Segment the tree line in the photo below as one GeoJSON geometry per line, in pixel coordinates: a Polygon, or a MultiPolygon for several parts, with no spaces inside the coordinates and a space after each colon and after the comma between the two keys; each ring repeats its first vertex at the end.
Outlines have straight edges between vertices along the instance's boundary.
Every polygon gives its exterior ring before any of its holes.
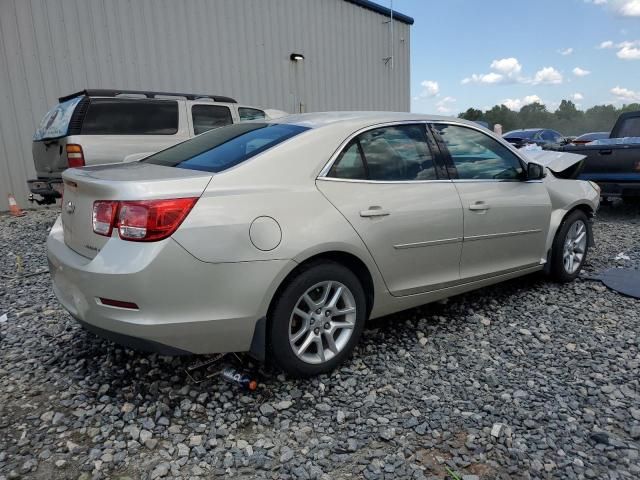
{"type": "Polygon", "coordinates": [[[491,128],[496,124],[501,124],[503,132],[524,128],[548,128],[553,129],[567,136],[599,131],[610,131],[618,117],[621,113],[640,110],[640,103],[625,105],[619,108],[613,105],[598,105],[590,108],[585,111],[579,110],[571,100],[562,100],[558,108],[553,112],[548,111],[545,105],[537,102],[523,106],[519,111],[512,111],[504,105],[497,105],[484,112],[478,109],[470,108],[457,116],[461,118],[474,121],[478,120],[488,122],[491,128]]]}

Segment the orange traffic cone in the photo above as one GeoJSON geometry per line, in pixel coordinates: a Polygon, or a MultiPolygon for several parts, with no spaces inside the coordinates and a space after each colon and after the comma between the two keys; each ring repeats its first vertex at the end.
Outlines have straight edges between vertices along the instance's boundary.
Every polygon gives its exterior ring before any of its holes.
{"type": "Polygon", "coordinates": [[[13,194],[9,194],[8,196],[9,208],[11,215],[18,217],[26,214],[27,213],[22,210],[21,210],[17,203],[13,194]]]}

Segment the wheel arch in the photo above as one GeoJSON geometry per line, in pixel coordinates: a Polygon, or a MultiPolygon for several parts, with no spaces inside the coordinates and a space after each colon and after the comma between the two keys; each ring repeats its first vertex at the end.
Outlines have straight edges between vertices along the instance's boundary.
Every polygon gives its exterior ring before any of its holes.
{"type": "Polygon", "coordinates": [[[364,290],[367,303],[367,318],[373,307],[375,295],[375,286],[373,277],[369,268],[363,260],[356,255],[352,253],[340,250],[331,250],[314,254],[303,260],[285,276],[276,289],[270,300],[267,312],[267,321],[268,323],[276,300],[281,292],[291,280],[302,271],[315,263],[319,263],[323,261],[331,261],[343,265],[353,272],[361,283],[364,290]]]}
{"type": "Polygon", "coordinates": [[[593,207],[586,203],[579,203],[574,205],[559,215],[552,224],[553,231],[553,235],[549,235],[546,255],[547,261],[544,270],[548,275],[551,263],[552,249],[554,241],[563,222],[574,212],[578,210],[583,212],[587,217],[589,221],[587,224],[588,240],[588,246],[591,247],[595,244],[592,227],[592,223],[595,216],[595,211],[593,207]]]}

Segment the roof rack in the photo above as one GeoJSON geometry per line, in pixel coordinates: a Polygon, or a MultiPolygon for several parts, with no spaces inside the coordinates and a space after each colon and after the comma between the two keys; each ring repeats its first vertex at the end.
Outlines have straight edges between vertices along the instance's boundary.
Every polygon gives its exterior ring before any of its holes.
{"type": "Polygon", "coordinates": [[[128,90],[124,89],[120,90],[112,89],[87,89],[65,96],[59,98],[59,102],[64,102],[79,96],[87,96],[92,97],[96,96],[109,97],[115,97],[119,95],[132,94],[145,96],[147,98],[155,98],[158,96],[166,96],[183,97],[189,100],[206,99],[211,99],[216,102],[237,103],[235,99],[225,96],[202,94],[150,91],[128,90]]]}

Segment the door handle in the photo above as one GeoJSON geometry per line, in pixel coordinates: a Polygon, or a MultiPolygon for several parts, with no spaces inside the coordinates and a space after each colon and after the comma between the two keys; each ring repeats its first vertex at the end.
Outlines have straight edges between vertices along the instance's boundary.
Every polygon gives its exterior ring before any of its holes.
{"type": "Polygon", "coordinates": [[[602,155],[611,155],[612,153],[612,149],[606,149],[604,150],[599,150],[599,154],[602,155]]]}
{"type": "Polygon", "coordinates": [[[386,210],[382,209],[382,207],[378,206],[370,206],[367,210],[363,210],[359,213],[361,217],[377,217],[386,216],[390,215],[390,212],[386,210]]]}
{"type": "Polygon", "coordinates": [[[469,210],[476,211],[486,211],[490,209],[490,206],[484,202],[480,201],[474,203],[469,205],[469,210]]]}

